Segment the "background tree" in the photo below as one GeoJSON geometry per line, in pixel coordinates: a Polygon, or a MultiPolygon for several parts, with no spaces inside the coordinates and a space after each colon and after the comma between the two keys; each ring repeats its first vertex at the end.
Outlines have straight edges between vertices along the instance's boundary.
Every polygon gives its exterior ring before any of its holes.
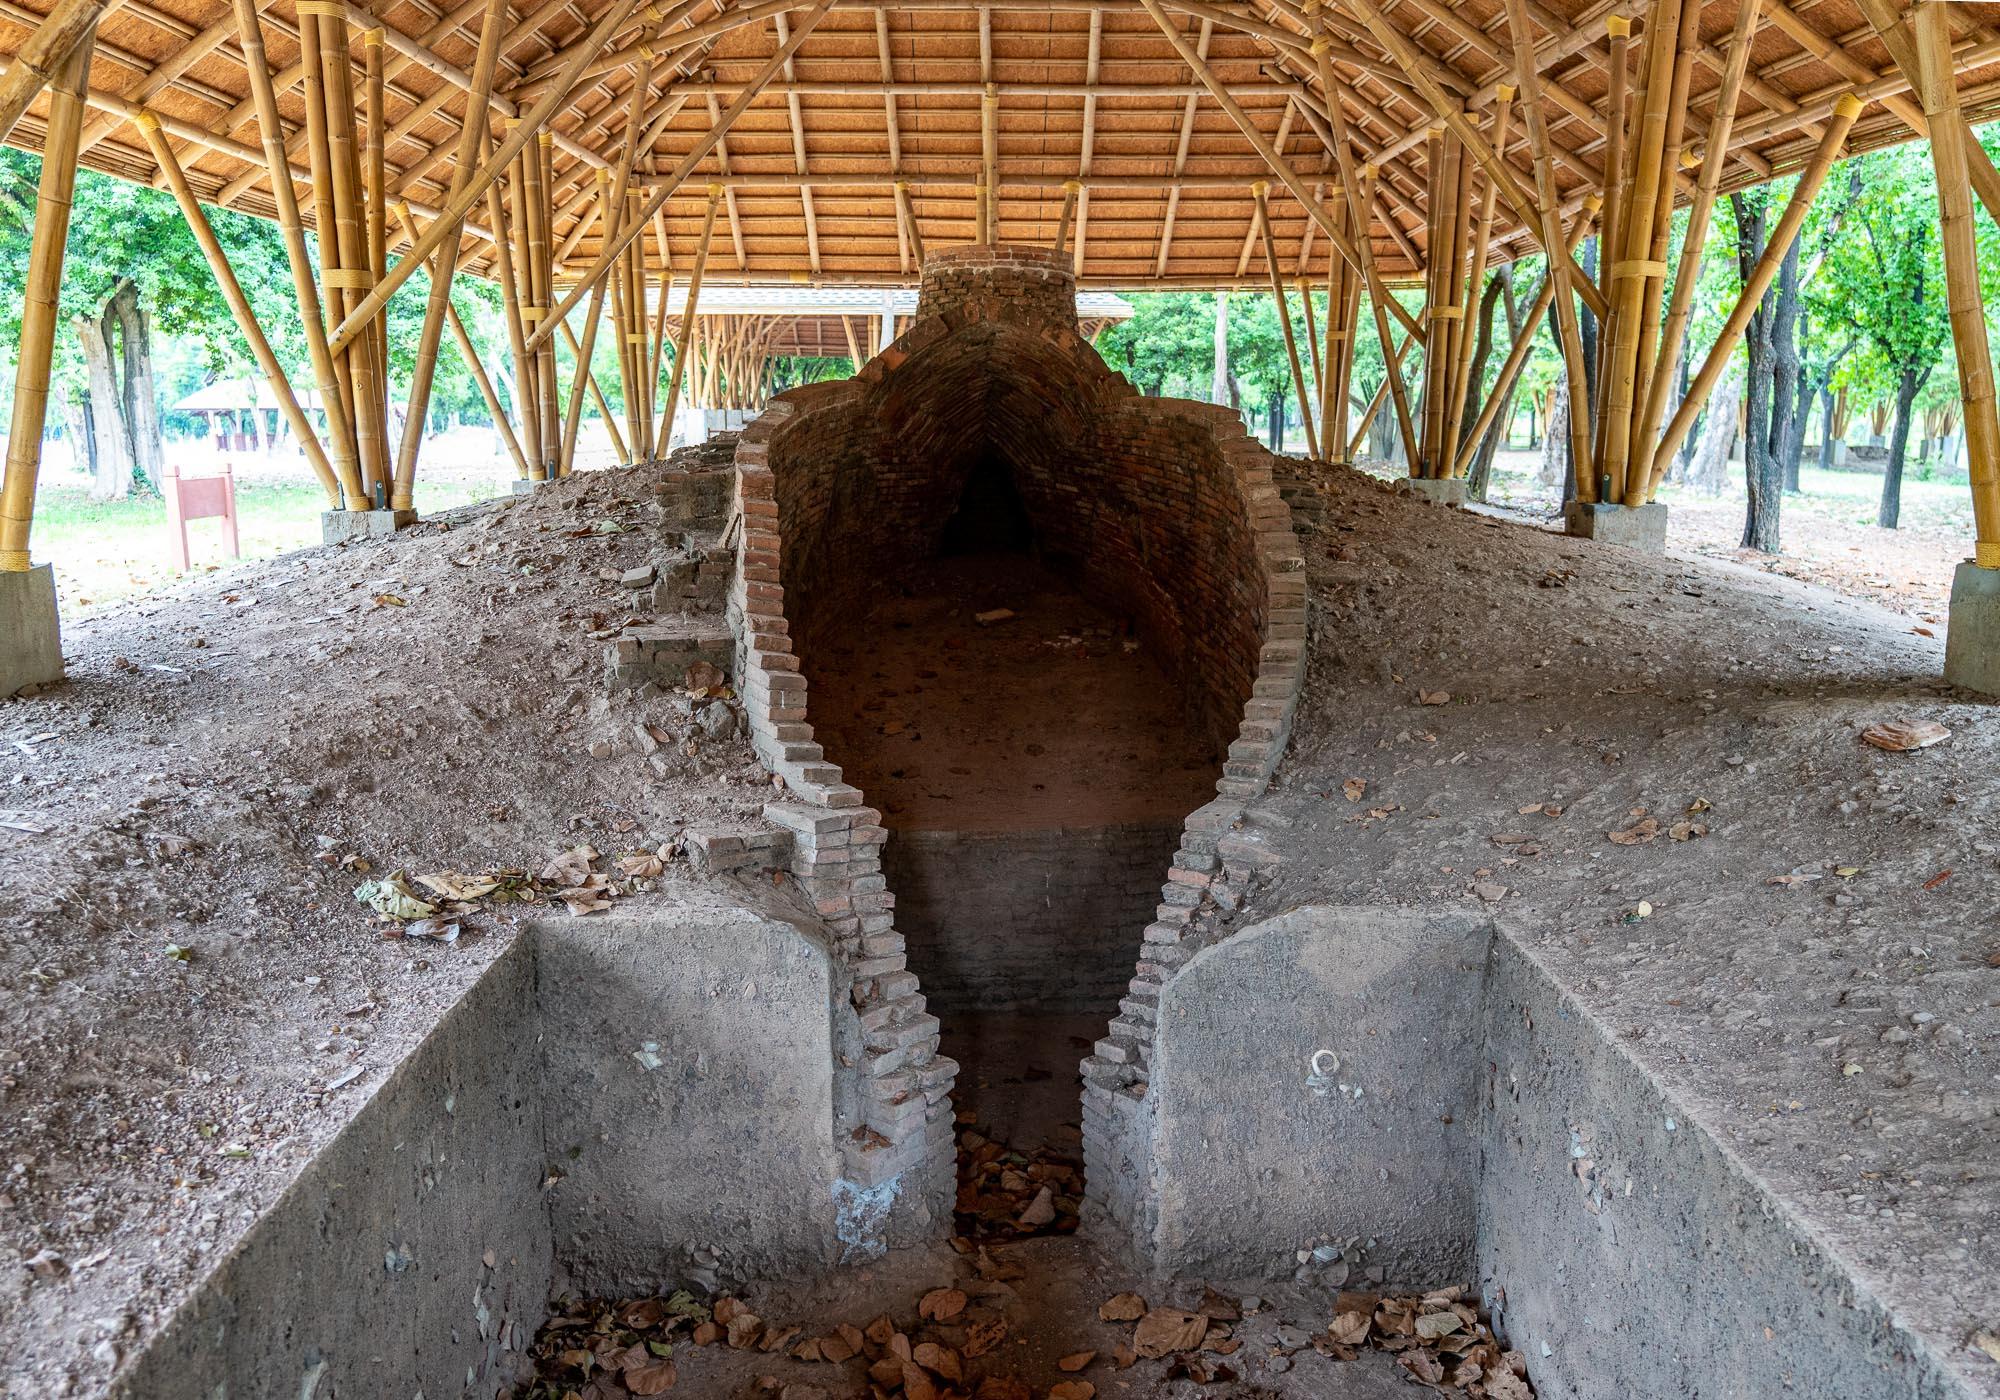
{"type": "Polygon", "coordinates": [[[1912,415],[1919,394],[1950,347],[1941,254],[1935,231],[1938,217],[1928,151],[1910,146],[1857,158],[1847,223],[1852,235],[1833,240],[1815,283],[1815,295],[1831,320],[1836,317],[1859,337],[1865,362],[1857,367],[1856,378],[1873,381],[1893,396],[1894,412],[1877,521],[1884,528],[1896,528],[1912,415]]]}

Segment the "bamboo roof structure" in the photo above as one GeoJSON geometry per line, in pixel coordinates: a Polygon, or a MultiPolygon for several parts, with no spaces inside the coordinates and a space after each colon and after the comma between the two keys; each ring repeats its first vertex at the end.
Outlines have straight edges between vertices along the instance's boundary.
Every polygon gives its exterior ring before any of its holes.
{"type": "MultiPolygon", "coordinates": [[[[1435,181],[1426,155],[1441,96],[1490,136],[1497,96],[1517,80],[1505,5],[1494,0],[918,0],[793,3],[789,0],[515,0],[484,114],[495,141],[551,92],[557,277],[579,278],[599,254],[597,182],[616,165],[637,112],[634,187],[643,201],[671,183],[662,211],[668,262],[692,257],[711,187],[723,193],[709,282],[908,283],[924,246],[975,241],[992,190],[990,242],[1051,243],[1073,196],[1070,236],[1083,285],[1123,288],[1263,285],[1253,186],[1275,170],[1216,95],[1219,86],[1284,166],[1268,197],[1271,231],[1288,275],[1324,275],[1332,247],[1300,196],[1327,200],[1340,179],[1334,130],[1345,128],[1354,160],[1375,168],[1372,252],[1385,279],[1421,275],[1435,181]],[[565,61],[575,58],[579,79],[563,92],[565,61]]],[[[166,180],[134,118],[153,113],[200,201],[267,216],[276,213],[231,0],[112,0],[100,18],[79,159],[95,170],[156,185],[166,180]]],[[[1804,166],[1836,104],[1850,92],[1867,103],[1848,140],[1854,151],[1905,140],[1922,117],[1906,78],[1858,0],[1769,0],[1758,19],[1721,186],[1728,191],[1804,166]]],[[[480,0],[340,0],[359,92],[370,30],[386,48],[382,111],[388,189],[428,222],[447,201],[484,8],[480,0]]],[[[1602,187],[1612,28],[1630,24],[1630,55],[1642,52],[1647,7],[1638,0],[1533,0],[1527,5],[1557,196],[1567,217],[1602,187]]],[[[297,12],[328,0],[268,0],[259,18],[299,183],[307,183],[297,12]]],[[[1978,6],[1958,7],[1951,32],[1962,107],[1974,122],[2000,111],[2000,35],[1978,6]]],[[[1688,159],[1674,186],[1685,199],[1714,107],[1735,5],[1712,0],[1699,18],[1700,47],[1690,84],[1688,159]]],[[[0,57],[13,64],[44,14],[17,0],[0,0],[0,57]]],[[[1534,250],[1536,234],[1504,203],[1491,230],[1494,260],[1534,250]]],[[[1536,188],[1526,121],[1513,122],[1502,155],[1523,190],[1536,188]]],[[[10,143],[39,149],[50,95],[44,91],[11,130],[10,143]]],[[[488,272],[492,252],[472,207],[460,266],[488,272]]]]}

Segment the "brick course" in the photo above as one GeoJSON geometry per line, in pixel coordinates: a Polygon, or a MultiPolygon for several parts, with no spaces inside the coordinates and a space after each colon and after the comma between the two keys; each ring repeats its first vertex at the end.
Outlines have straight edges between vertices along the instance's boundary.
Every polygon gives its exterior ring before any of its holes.
{"type": "MultiPolygon", "coordinates": [[[[909,330],[848,381],[806,386],[781,394],[736,443],[736,498],[744,546],[729,603],[743,693],[757,751],[788,791],[766,814],[794,834],[793,870],[851,970],[864,1045],[840,1092],[861,1120],[845,1143],[847,1177],[864,1189],[896,1179],[943,1211],[952,1191],[952,1061],[937,1054],[937,1023],[913,974],[883,867],[881,819],[810,739],[806,683],[796,664],[831,621],[863,608],[903,562],[933,554],[974,469],[992,455],[1009,467],[1047,561],[1096,598],[1127,610],[1189,698],[1192,717],[1226,759],[1216,798],[1186,819],[1165,885],[1131,897],[1130,963],[1118,1014],[1085,1066],[1086,1218],[1134,1241],[1145,1233],[1152,1204],[1146,1073],[1160,986],[1240,899],[1248,868],[1232,860],[1229,833],[1283,754],[1301,680],[1305,612],[1302,559],[1268,454],[1227,407],[1141,397],[1078,335],[1073,282],[1060,260],[1042,248],[955,248],[926,263],[919,314],[909,330]]],[[[976,995],[977,978],[944,976],[940,988],[950,1000],[976,995]]]]}

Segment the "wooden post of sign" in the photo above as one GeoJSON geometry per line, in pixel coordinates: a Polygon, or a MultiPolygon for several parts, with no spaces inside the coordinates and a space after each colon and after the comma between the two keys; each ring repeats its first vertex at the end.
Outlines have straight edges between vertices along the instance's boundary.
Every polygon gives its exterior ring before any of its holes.
{"type": "Polygon", "coordinates": [[[48,122],[22,304],[11,423],[0,493],[0,572],[25,573],[32,569],[29,547],[56,332],[59,324],[58,306],[90,64],[94,49],[94,30],[88,25],[52,68],[48,122]]]}

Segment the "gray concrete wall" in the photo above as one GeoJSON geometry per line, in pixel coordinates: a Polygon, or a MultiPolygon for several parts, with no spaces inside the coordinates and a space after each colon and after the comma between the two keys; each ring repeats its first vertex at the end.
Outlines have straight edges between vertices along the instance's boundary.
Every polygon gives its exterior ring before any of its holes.
{"type": "Polygon", "coordinates": [[[525,935],[506,950],[248,1232],[110,1389],[117,1400],[259,1400],[300,1397],[492,1395],[513,1380],[523,1352],[546,1315],[554,1253],[539,1184],[544,1165],[533,1036],[534,949],[525,935]]]}
{"type": "Polygon", "coordinates": [[[835,1020],[846,997],[826,948],[801,926],[695,891],[653,915],[553,921],[538,929],[541,1086],[548,1160],[563,1176],[548,1195],[566,1285],[577,1292],[621,1295],[811,1273],[830,1267],[838,1256],[833,1072],[835,1020]]]}
{"type": "Polygon", "coordinates": [[[897,923],[905,938],[909,966],[918,976],[933,1013],[948,1017],[953,1011],[1034,1008],[1055,1011],[1111,1011],[1131,979],[1143,931],[1161,898],[1160,887],[1181,837],[1179,819],[1169,823],[991,832],[891,830],[882,866],[897,900],[897,923]]]}
{"type": "Polygon", "coordinates": [[[1496,938],[1487,994],[1485,1168],[1480,1178],[1478,1257],[1481,1283],[1504,1334],[1526,1357],[1542,1400],[1679,1400],[1762,1400],[1785,1395],[1845,1400],[1941,1400],[1969,1395],[1962,1380],[1883,1308],[1762,1183],[1536,962],[1504,928],[1496,938]]]}
{"type": "Polygon", "coordinates": [[[1294,1273],[1299,1250],[1322,1249],[1309,1266],[1328,1284],[1376,1279],[1422,1286],[1470,1278],[1479,1137],[1482,1002],[1489,924],[1480,916],[1311,906],[1284,912],[1202,951],[1165,984],[1161,995],[1149,1097],[1155,1100],[1152,1169],[1159,1203],[1152,1255],[1158,1268],[1221,1277],[1268,1277],[1294,1273]]]}

